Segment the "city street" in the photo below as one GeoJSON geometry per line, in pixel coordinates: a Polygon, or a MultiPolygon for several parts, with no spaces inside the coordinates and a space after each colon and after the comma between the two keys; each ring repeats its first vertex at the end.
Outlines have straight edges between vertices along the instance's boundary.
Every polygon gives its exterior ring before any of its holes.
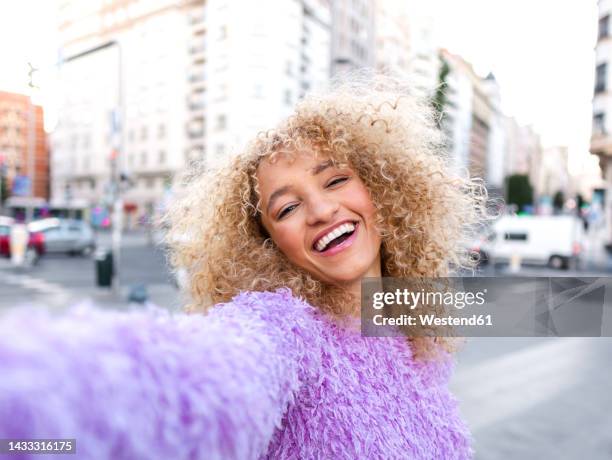
{"type": "MultiPolygon", "coordinates": [[[[146,286],[150,302],[169,308],[176,309],[180,307],[180,299],[178,291],[172,283],[172,278],[166,266],[165,255],[160,247],[149,244],[145,233],[137,232],[124,235],[120,260],[121,293],[118,297],[110,289],[96,287],[95,261],[93,257],[72,256],[60,254],[50,254],[43,256],[35,267],[21,270],[13,268],[8,259],[0,259],[0,309],[22,305],[44,305],[54,309],[65,308],[75,303],[89,301],[104,306],[121,308],[127,306],[127,296],[131,287],[137,285],[146,286]]],[[[97,240],[98,248],[110,247],[110,234],[100,234],[97,240]]]]}
{"type": "MultiPolygon", "coordinates": [[[[470,338],[458,355],[458,364],[450,386],[459,400],[462,413],[470,425],[475,441],[476,459],[538,459],[547,458],[564,459],[587,458],[591,460],[612,458],[612,437],[609,432],[612,421],[612,374],[612,338],[470,338]]],[[[181,299],[166,267],[165,256],[161,247],[149,244],[146,234],[137,232],[124,235],[121,262],[122,292],[118,297],[108,289],[95,287],[94,258],[57,255],[44,256],[34,268],[16,271],[7,259],[0,260],[0,310],[29,304],[42,305],[59,310],[79,302],[90,301],[103,308],[126,308],[129,288],[137,283],[146,285],[150,302],[175,310],[181,307],[181,299]]],[[[538,267],[523,267],[518,274],[534,276],[609,276],[610,271],[605,264],[588,271],[561,271],[538,267]]],[[[508,267],[501,267],[496,271],[486,266],[481,274],[503,276],[508,274],[508,267]]],[[[98,235],[98,247],[109,247],[110,234],[98,235]]]]}

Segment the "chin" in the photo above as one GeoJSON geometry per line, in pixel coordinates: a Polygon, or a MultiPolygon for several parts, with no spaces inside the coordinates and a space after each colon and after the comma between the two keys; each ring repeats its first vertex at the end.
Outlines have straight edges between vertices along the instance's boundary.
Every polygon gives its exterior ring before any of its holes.
{"type": "Polygon", "coordinates": [[[366,270],[356,270],[353,268],[349,271],[341,271],[330,273],[325,273],[326,278],[332,283],[348,283],[357,282],[361,280],[365,276],[366,270]]]}

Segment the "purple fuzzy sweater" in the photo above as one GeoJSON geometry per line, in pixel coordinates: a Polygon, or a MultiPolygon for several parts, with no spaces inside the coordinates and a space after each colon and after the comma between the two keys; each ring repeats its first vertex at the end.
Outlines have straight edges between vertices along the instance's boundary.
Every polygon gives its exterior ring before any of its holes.
{"type": "Polygon", "coordinates": [[[157,309],[117,312],[78,308],[59,316],[33,310],[16,310],[0,317],[0,438],[76,438],[77,459],[256,459],[260,458],[301,459],[463,459],[471,457],[469,433],[458,414],[457,403],[446,387],[452,365],[450,358],[435,363],[414,361],[405,338],[362,338],[358,329],[338,325],[315,308],[293,296],[287,288],[272,292],[247,292],[213,308],[208,316],[173,314],[157,309]]]}

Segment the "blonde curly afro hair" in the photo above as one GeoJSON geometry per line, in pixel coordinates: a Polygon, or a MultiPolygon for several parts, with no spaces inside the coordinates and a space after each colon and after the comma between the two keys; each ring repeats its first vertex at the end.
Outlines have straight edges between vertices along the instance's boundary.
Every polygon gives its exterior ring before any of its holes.
{"type": "MultiPolygon", "coordinates": [[[[201,311],[214,304],[228,301],[242,290],[273,290],[280,287],[289,287],[293,293],[330,314],[340,317],[355,309],[355,299],[341,288],[325,284],[289,262],[265,231],[260,220],[260,203],[256,173],[262,159],[309,149],[341,166],[347,165],[357,173],[369,190],[377,212],[376,224],[382,239],[381,255],[382,275],[389,277],[445,277],[460,269],[473,267],[474,262],[467,250],[467,239],[486,214],[487,193],[480,179],[471,179],[451,173],[441,134],[428,103],[415,97],[394,78],[379,76],[361,78],[353,77],[335,85],[327,92],[308,96],[297,104],[293,114],[272,130],[262,133],[226,166],[215,171],[196,167],[183,183],[183,193],[164,218],[169,229],[166,238],[171,266],[186,270],[191,300],[188,311],[201,311]]],[[[410,337],[417,354],[430,347],[429,340],[445,343],[447,338],[410,337]]]]}

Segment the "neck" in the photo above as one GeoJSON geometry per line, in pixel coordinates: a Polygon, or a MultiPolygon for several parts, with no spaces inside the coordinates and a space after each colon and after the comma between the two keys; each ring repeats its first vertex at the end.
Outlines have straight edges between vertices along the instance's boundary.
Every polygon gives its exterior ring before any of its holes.
{"type": "MultiPolygon", "coordinates": [[[[353,308],[351,316],[361,316],[362,288],[362,279],[357,281],[350,284],[345,285],[345,287],[349,293],[353,296],[354,300],[353,308]]],[[[375,290],[381,291],[382,293],[383,289],[382,279],[379,275],[375,277],[369,276],[367,277],[376,278],[376,286],[375,290]]],[[[373,287],[372,283],[373,279],[368,282],[368,290],[371,290],[373,287]]]]}

